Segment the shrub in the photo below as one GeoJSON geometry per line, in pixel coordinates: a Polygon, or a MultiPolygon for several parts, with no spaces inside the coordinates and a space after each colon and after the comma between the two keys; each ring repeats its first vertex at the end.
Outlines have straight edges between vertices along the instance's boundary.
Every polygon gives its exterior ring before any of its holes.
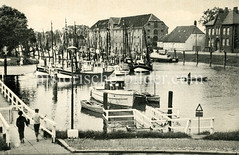
{"type": "Polygon", "coordinates": [[[0,151],[3,150],[8,150],[9,148],[6,143],[4,139],[1,137],[0,138],[0,151]]]}
{"type": "Polygon", "coordinates": [[[210,135],[207,136],[202,139],[213,140],[228,140],[239,141],[239,129],[238,131],[226,132],[215,132],[214,134],[210,135]]]}
{"type": "MultiPolygon", "coordinates": [[[[106,134],[106,133],[99,131],[79,131],[79,138],[83,138],[102,139],[115,139],[132,138],[190,138],[190,136],[184,133],[180,132],[172,132],[164,133],[153,131],[147,131],[129,132],[123,131],[119,130],[119,131],[110,132],[106,134]]],[[[66,139],[67,137],[67,131],[57,131],[56,134],[56,138],[66,139]]]]}

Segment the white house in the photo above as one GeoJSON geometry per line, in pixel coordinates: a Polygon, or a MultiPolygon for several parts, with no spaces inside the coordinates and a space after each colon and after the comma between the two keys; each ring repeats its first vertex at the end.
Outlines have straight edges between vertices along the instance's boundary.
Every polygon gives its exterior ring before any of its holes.
{"type": "Polygon", "coordinates": [[[171,33],[164,37],[163,41],[158,43],[158,46],[163,46],[163,49],[169,50],[176,49],[174,50],[190,51],[194,50],[196,46],[199,51],[203,50],[205,46],[205,35],[198,27],[191,25],[193,26],[177,26],[171,33]]]}

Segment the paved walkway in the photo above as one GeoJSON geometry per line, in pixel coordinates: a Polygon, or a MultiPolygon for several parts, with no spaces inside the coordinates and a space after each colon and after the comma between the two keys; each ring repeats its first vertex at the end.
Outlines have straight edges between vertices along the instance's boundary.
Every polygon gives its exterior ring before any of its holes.
{"type": "MultiPolygon", "coordinates": [[[[11,150],[5,151],[0,151],[0,154],[65,154],[70,152],[66,150],[66,149],[57,144],[52,143],[52,142],[51,138],[45,139],[41,136],[39,138],[40,142],[36,142],[35,133],[34,135],[33,125],[29,125],[29,127],[25,127],[25,143],[20,143],[17,128],[15,125],[17,116],[17,112],[14,112],[13,120],[14,120],[12,124],[10,124],[10,130],[11,136],[10,134],[11,142],[11,150]]],[[[2,94],[0,94],[0,107],[5,107],[9,106],[9,105],[4,98],[2,94]]],[[[9,121],[8,116],[8,112],[4,111],[0,111],[6,119],[8,121],[9,121]]]]}

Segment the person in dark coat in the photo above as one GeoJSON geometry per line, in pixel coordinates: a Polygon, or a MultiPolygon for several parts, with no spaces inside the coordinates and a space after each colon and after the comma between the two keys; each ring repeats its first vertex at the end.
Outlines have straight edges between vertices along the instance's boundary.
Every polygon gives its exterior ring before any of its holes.
{"type": "Polygon", "coordinates": [[[19,136],[21,143],[24,143],[24,133],[25,123],[28,127],[28,122],[24,116],[22,116],[23,112],[21,111],[18,112],[19,117],[17,118],[16,125],[18,128],[19,136]]]}

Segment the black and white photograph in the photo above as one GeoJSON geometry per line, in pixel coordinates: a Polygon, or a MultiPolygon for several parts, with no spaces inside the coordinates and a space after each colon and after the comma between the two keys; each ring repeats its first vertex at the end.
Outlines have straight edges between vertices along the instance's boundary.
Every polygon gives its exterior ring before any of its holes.
{"type": "Polygon", "coordinates": [[[239,21],[239,0],[234,0],[0,0],[0,154],[65,154],[144,155],[148,154],[181,155],[188,154],[192,155],[207,154],[239,154],[239,21]]]}

